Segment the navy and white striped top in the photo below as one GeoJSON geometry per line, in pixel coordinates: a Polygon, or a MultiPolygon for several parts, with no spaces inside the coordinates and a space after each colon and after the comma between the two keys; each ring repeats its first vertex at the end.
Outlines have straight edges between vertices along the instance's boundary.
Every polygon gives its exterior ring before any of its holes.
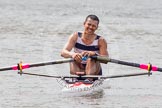
{"type": "Polygon", "coordinates": [[[86,45],[82,40],[81,38],[82,34],[81,32],[78,32],[78,36],[77,41],[74,48],[74,52],[76,53],[80,53],[84,51],[93,51],[97,53],[99,53],[99,48],[98,41],[100,37],[100,36],[97,35],[95,40],[93,41],[94,42],[89,45],[86,45]]]}

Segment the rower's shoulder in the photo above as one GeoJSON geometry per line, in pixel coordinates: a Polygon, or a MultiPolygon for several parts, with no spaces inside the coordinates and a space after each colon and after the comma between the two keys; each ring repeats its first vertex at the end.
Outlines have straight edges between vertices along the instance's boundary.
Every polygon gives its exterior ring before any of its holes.
{"type": "Polygon", "coordinates": [[[99,43],[103,44],[101,43],[107,43],[106,39],[102,36],[99,36],[98,41],[99,39],[99,43]]]}
{"type": "Polygon", "coordinates": [[[76,32],[75,32],[71,35],[76,36],[83,34],[81,33],[83,32],[78,31],[76,32]]]}
{"type": "Polygon", "coordinates": [[[78,37],[78,36],[82,35],[82,32],[75,32],[71,34],[71,37],[77,39],[78,37]]]}
{"type": "Polygon", "coordinates": [[[70,35],[69,39],[70,37],[70,40],[77,41],[78,36],[78,32],[74,32],[70,35]]]}

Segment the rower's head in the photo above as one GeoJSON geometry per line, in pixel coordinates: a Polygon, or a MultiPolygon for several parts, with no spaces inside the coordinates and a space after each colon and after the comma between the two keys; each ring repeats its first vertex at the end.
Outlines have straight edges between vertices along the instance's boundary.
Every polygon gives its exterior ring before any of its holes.
{"type": "Polygon", "coordinates": [[[92,15],[88,15],[86,18],[84,23],[90,19],[96,21],[99,25],[99,19],[96,15],[90,14],[92,15]]]}
{"type": "Polygon", "coordinates": [[[90,34],[95,32],[95,30],[97,30],[99,23],[99,18],[95,15],[88,15],[85,20],[84,23],[85,31],[89,32],[90,34]]]}

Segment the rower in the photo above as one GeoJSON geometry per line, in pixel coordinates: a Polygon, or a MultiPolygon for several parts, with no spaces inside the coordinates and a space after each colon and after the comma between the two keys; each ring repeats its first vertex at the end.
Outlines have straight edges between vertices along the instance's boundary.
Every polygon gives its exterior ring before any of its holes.
{"type": "Polygon", "coordinates": [[[75,62],[71,62],[70,65],[70,74],[75,75],[76,75],[76,72],[85,72],[86,75],[102,75],[102,70],[100,62],[90,58],[92,56],[107,56],[108,58],[107,43],[103,36],[101,36],[95,33],[95,32],[98,28],[99,24],[99,18],[95,15],[88,15],[85,20],[83,24],[84,28],[84,30],[82,31],[72,33],[64,47],[61,52],[61,56],[65,58],[73,58],[75,62]],[[85,60],[84,58],[85,56],[85,60]]]}

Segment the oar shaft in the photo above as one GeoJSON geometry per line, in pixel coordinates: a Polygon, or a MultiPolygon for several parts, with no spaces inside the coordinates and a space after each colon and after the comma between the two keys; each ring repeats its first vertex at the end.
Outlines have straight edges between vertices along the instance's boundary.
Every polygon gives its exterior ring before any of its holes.
{"type": "MultiPolygon", "coordinates": [[[[53,61],[45,62],[36,63],[30,64],[22,64],[22,69],[24,69],[32,67],[36,67],[49,65],[58,64],[71,62],[75,61],[71,58],[69,59],[65,59],[53,61]]],[[[13,66],[0,68],[0,71],[13,70],[18,70],[18,65],[15,65],[13,66]]]]}
{"type": "MultiPolygon", "coordinates": [[[[110,58],[109,62],[119,64],[130,66],[135,67],[137,67],[141,69],[149,70],[149,65],[147,64],[141,64],[129,62],[119,60],[111,59],[110,58]]],[[[162,68],[159,68],[156,66],[151,65],[151,69],[150,67],[151,70],[149,71],[158,71],[162,72],[162,68]]]]}
{"type": "Polygon", "coordinates": [[[160,68],[156,66],[154,66],[150,64],[141,64],[130,62],[123,61],[109,58],[110,57],[100,56],[93,56],[90,58],[100,61],[102,63],[108,63],[109,62],[118,64],[130,66],[134,67],[138,67],[138,68],[147,70],[152,71],[158,71],[162,72],[162,68],[160,68]]]}
{"type": "Polygon", "coordinates": [[[12,67],[3,67],[5,68],[1,68],[0,71],[12,70],[12,67]]]}
{"type": "Polygon", "coordinates": [[[47,62],[37,63],[31,64],[28,66],[33,67],[45,66],[48,65],[59,64],[71,62],[75,61],[74,60],[70,58],[70,59],[59,60],[47,62]]]}
{"type": "Polygon", "coordinates": [[[140,67],[140,64],[128,62],[123,61],[114,59],[110,59],[110,61],[108,62],[119,64],[130,66],[136,67],[140,67]]]}

